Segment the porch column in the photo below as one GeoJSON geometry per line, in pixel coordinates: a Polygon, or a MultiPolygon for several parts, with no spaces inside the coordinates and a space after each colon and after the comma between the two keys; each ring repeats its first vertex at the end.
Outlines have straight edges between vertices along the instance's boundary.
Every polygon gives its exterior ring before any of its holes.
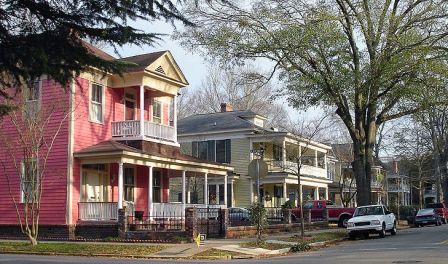
{"type": "Polygon", "coordinates": [[[325,190],[325,199],[328,200],[329,198],[329,190],[327,187],[325,190]]]}
{"type": "Polygon", "coordinates": [[[123,190],[124,186],[123,181],[123,162],[119,162],[118,165],[119,165],[118,174],[118,209],[123,209],[123,190]]]}
{"type": "Polygon", "coordinates": [[[174,137],[177,143],[177,99],[178,95],[176,94],[173,99],[174,100],[173,105],[173,121],[174,133],[174,137]]]}
{"type": "MultiPolygon", "coordinates": [[[[233,207],[234,207],[234,180],[231,180],[231,202],[230,206],[233,207]]],[[[251,193],[251,204],[252,202],[252,191],[251,193]]]]}
{"type": "Polygon", "coordinates": [[[182,171],[182,203],[185,210],[186,200],[186,171],[184,171],[186,170],[182,171]]]}
{"type": "Polygon", "coordinates": [[[208,173],[205,173],[204,176],[204,204],[207,205],[208,205],[208,173]]]}
{"type": "Polygon", "coordinates": [[[141,85],[140,88],[140,136],[143,138],[145,134],[144,133],[144,100],[145,90],[143,85],[141,85]]]}
{"type": "Polygon", "coordinates": [[[215,197],[216,204],[220,204],[219,197],[220,196],[219,193],[219,183],[216,183],[215,188],[215,193],[216,199],[215,197]]]}
{"type": "Polygon", "coordinates": [[[286,202],[287,198],[287,184],[285,181],[283,184],[283,197],[285,200],[286,202]]]}
{"type": "Polygon", "coordinates": [[[315,200],[319,200],[319,187],[316,187],[314,191],[314,198],[315,200]]]}
{"type": "Polygon", "coordinates": [[[187,204],[190,204],[191,202],[191,196],[190,185],[190,181],[188,177],[187,179],[186,187],[187,191],[187,204]]]}
{"type": "Polygon", "coordinates": [[[282,142],[282,161],[284,164],[285,166],[286,158],[286,142],[284,139],[282,142]]]}
{"type": "Polygon", "coordinates": [[[318,152],[319,151],[315,150],[314,162],[314,166],[317,167],[318,167],[318,152]]]}
{"type": "Polygon", "coordinates": [[[227,186],[227,181],[228,183],[227,173],[224,177],[224,204],[227,208],[228,201],[227,203],[227,193],[228,195],[227,191],[228,193],[227,186]]]}
{"type": "Polygon", "coordinates": [[[325,152],[324,157],[324,169],[327,170],[327,155],[325,152]]]}
{"type": "Polygon", "coordinates": [[[149,215],[152,215],[153,201],[153,168],[154,167],[150,166],[148,168],[148,173],[149,177],[148,182],[148,209],[149,215]]]}

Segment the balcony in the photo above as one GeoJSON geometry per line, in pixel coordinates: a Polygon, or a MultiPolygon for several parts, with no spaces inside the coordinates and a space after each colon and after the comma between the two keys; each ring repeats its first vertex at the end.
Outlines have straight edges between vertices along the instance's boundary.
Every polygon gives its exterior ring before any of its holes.
{"type": "Polygon", "coordinates": [[[176,143],[177,141],[176,131],[174,127],[146,121],[143,122],[144,125],[143,134],[142,136],[141,124],[140,120],[129,120],[125,121],[112,122],[112,138],[135,139],[145,139],[163,141],[167,142],[176,143]]]}
{"type": "Polygon", "coordinates": [[[401,186],[389,184],[388,187],[388,191],[391,192],[410,192],[410,189],[408,185],[401,186]]]}
{"type": "MultiPolygon", "coordinates": [[[[272,160],[270,163],[269,170],[274,172],[279,171],[295,174],[297,173],[297,165],[295,162],[287,161],[279,161],[272,160]]],[[[327,170],[324,168],[308,165],[303,164],[301,168],[301,175],[305,175],[327,179],[327,170]]]]}

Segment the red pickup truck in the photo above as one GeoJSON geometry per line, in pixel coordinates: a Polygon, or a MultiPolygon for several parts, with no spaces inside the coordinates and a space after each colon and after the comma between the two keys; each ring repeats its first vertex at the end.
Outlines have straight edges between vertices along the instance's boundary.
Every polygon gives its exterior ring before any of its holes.
{"type": "MultiPolygon", "coordinates": [[[[340,206],[334,205],[332,201],[324,200],[314,200],[306,202],[303,206],[304,210],[311,210],[311,218],[318,218],[322,217],[323,209],[327,208],[328,211],[329,221],[334,223],[338,223],[338,227],[347,227],[347,221],[354,215],[355,208],[347,208],[340,206]]],[[[300,213],[300,209],[295,209],[291,212],[298,217],[300,213]]]]}
{"type": "Polygon", "coordinates": [[[433,208],[439,215],[442,219],[442,222],[445,224],[447,224],[448,218],[448,207],[443,203],[430,203],[426,205],[426,208],[433,208]]]}

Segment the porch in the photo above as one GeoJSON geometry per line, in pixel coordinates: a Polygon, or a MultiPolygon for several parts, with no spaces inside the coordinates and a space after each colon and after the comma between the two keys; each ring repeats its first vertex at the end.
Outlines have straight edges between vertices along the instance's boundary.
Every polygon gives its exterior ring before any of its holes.
{"type": "MultiPolygon", "coordinates": [[[[185,208],[191,207],[202,208],[226,208],[228,199],[216,199],[216,188],[210,189],[210,183],[223,182],[219,189],[222,193],[221,197],[228,197],[227,180],[227,174],[230,167],[218,164],[205,163],[188,156],[183,156],[178,153],[172,153],[172,158],[168,158],[162,155],[158,156],[138,150],[121,143],[113,141],[108,141],[99,146],[90,148],[75,154],[80,162],[80,198],[77,206],[76,221],[117,221],[119,209],[126,208],[126,215],[138,220],[145,218],[160,219],[167,217],[185,218],[185,208]],[[113,149],[121,149],[120,153],[113,153],[113,149]]],[[[167,146],[158,146],[163,149],[167,146]]]]}

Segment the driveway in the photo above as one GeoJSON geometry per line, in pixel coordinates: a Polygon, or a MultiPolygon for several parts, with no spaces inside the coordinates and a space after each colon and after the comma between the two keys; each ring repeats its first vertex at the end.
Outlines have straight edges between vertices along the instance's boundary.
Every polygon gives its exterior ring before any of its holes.
{"type": "MultiPolygon", "coordinates": [[[[373,263],[429,263],[434,264],[441,263],[445,264],[448,263],[448,224],[438,227],[413,228],[400,231],[396,237],[388,236],[382,239],[375,237],[365,240],[350,241],[342,243],[336,246],[317,251],[281,257],[258,260],[206,261],[176,261],[180,263],[229,263],[233,262],[238,263],[251,263],[255,264],[274,263],[278,264],[301,263],[319,264],[328,263],[360,263],[364,264],[373,263]]],[[[140,260],[93,258],[77,257],[60,257],[16,255],[0,255],[0,263],[23,264],[65,263],[76,264],[87,263],[110,264],[127,263],[136,264],[143,263],[147,264],[160,263],[173,263],[173,260],[140,260]]]]}

